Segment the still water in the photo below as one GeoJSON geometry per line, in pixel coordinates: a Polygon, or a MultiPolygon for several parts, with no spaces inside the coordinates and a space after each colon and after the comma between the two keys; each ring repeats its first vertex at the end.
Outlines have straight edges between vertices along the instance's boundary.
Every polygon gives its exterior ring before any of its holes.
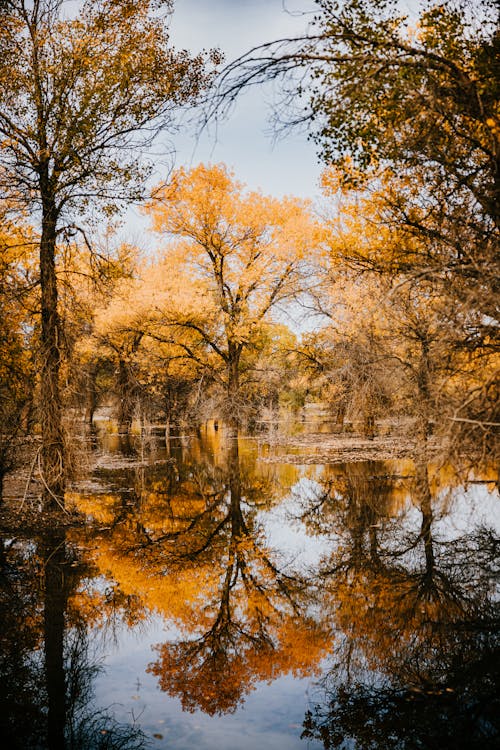
{"type": "Polygon", "coordinates": [[[170,440],[168,452],[160,441],[124,444],[112,437],[98,440],[88,458],[89,472],[67,497],[88,523],[44,532],[31,538],[21,533],[1,540],[0,727],[4,748],[64,749],[280,750],[334,748],[350,750],[499,748],[500,737],[499,578],[500,502],[494,479],[486,470],[466,481],[449,468],[407,461],[304,466],[260,461],[257,443],[249,439],[226,443],[219,433],[170,440]]]}

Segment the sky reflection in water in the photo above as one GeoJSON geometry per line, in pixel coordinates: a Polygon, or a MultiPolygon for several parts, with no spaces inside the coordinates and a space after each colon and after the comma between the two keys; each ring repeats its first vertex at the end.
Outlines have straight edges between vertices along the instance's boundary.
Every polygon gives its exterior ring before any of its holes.
{"type": "Polygon", "coordinates": [[[166,454],[160,450],[135,452],[131,444],[126,460],[118,453],[111,462],[101,455],[95,475],[72,494],[72,501],[93,522],[90,530],[75,528],[38,537],[31,549],[23,538],[3,543],[2,611],[5,615],[3,647],[2,731],[14,748],[72,747],[141,748],[148,739],[154,747],[184,749],[381,748],[494,748],[498,742],[498,573],[499,499],[492,482],[464,488],[451,471],[399,461],[304,467],[255,462],[255,443],[224,446],[193,438],[166,454]]]}

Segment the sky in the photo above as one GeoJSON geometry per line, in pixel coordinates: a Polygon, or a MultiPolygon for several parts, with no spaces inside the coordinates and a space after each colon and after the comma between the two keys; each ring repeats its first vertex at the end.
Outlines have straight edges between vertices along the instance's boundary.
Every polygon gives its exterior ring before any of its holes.
{"type": "MultiPolygon", "coordinates": [[[[270,120],[273,91],[270,86],[253,88],[240,97],[231,116],[215,130],[204,134],[199,142],[185,133],[175,136],[173,141],[177,154],[176,165],[193,166],[201,162],[224,162],[235,171],[236,177],[253,189],[260,188],[263,193],[276,196],[291,195],[314,199],[320,195],[319,180],[322,167],[317,158],[316,147],[308,140],[305,132],[288,133],[277,141],[273,137],[270,120]]],[[[171,22],[171,39],[174,46],[196,53],[205,48],[218,47],[225,53],[227,63],[258,44],[285,37],[302,35],[318,8],[314,0],[174,0],[174,10],[171,22]]],[[[419,0],[400,0],[399,5],[402,11],[410,13],[419,0]]]]}
{"type": "MultiPolygon", "coordinates": [[[[305,133],[294,133],[275,141],[270,123],[272,89],[268,87],[254,89],[242,95],[230,117],[203,135],[199,142],[185,135],[175,138],[174,143],[177,153],[177,162],[187,166],[208,161],[215,163],[222,161],[234,169],[237,178],[252,188],[261,188],[264,193],[279,196],[291,194],[303,197],[312,197],[317,193],[320,170],[313,144],[308,141],[305,133]]],[[[204,48],[219,47],[230,61],[257,44],[291,35],[298,35],[304,32],[309,18],[302,11],[315,7],[311,0],[286,0],[286,7],[283,0],[176,0],[171,25],[171,40],[175,46],[189,49],[194,53],[204,48]]]]}
{"type": "MultiPolygon", "coordinates": [[[[321,194],[318,185],[322,167],[317,159],[315,147],[307,138],[307,133],[290,132],[278,139],[274,137],[270,119],[272,110],[273,90],[269,86],[253,88],[241,95],[229,117],[197,136],[194,127],[182,126],[178,132],[171,135],[175,166],[193,167],[201,162],[213,164],[223,162],[234,171],[235,177],[251,189],[260,189],[264,194],[279,197],[286,195],[315,199],[321,194]]],[[[174,10],[170,24],[170,36],[173,46],[179,49],[187,49],[194,54],[216,46],[224,52],[226,62],[231,61],[256,45],[284,37],[304,34],[314,6],[313,0],[175,0],[174,10]]],[[[146,248],[157,241],[148,234],[148,223],[138,208],[132,207],[127,213],[125,228],[128,239],[146,248]]],[[[157,181],[165,179],[166,175],[157,173],[157,181]]]]}

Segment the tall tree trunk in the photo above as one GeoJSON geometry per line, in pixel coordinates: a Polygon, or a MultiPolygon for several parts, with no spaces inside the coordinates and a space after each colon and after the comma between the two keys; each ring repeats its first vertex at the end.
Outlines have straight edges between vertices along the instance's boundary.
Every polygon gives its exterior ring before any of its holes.
{"type": "Polygon", "coordinates": [[[45,199],[43,203],[42,232],[40,247],[41,322],[40,403],[40,415],[42,439],[41,461],[44,489],[44,503],[46,508],[56,508],[64,502],[65,475],[64,446],[62,426],[61,402],[59,384],[60,360],[57,275],[55,262],[57,210],[53,200],[45,199]]]}

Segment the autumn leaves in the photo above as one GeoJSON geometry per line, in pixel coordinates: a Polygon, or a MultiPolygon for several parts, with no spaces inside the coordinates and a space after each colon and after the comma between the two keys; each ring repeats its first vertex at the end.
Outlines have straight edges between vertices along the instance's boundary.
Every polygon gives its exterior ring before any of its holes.
{"type": "Polygon", "coordinates": [[[319,248],[322,229],[311,215],[305,202],[290,198],[280,200],[246,191],[224,165],[210,166],[201,165],[189,171],[182,169],[175,172],[168,186],[153,192],[153,198],[146,207],[159,238],[160,247],[154,260],[141,266],[135,278],[122,282],[111,302],[98,314],[96,336],[126,340],[138,338],[163,369],[168,362],[170,371],[195,380],[203,377],[207,388],[211,383],[218,391],[221,411],[226,420],[236,425],[245,409],[246,391],[265,343],[275,309],[300,294],[305,282],[304,265],[319,248]]]}

